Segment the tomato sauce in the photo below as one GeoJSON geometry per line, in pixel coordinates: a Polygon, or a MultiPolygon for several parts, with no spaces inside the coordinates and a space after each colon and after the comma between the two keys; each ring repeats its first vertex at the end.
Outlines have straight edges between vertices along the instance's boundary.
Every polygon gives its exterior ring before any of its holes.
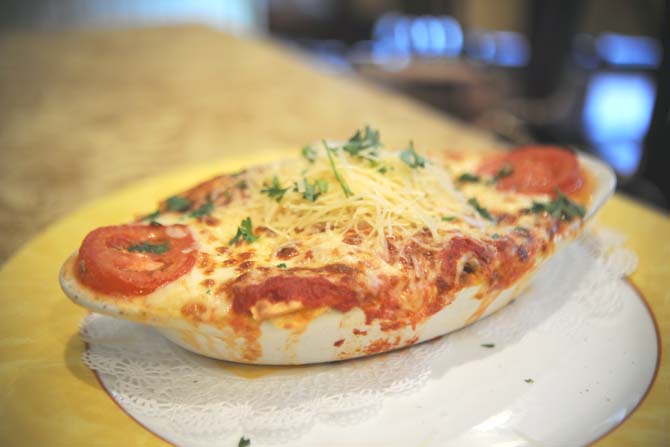
{"type": "Polygon", "coordinates": [[[350,287],[337,284],[320,277],[304,277],[283,275],[272,277],[259,284],[232,287],[233,309],[236,313],[250,314],[250,310],[259,300],[266,300],[272,303],[297,301],[307,308],[314,308],[327,306],[343,312],[350,310],[358,304],[356,296],[350,287]]]}

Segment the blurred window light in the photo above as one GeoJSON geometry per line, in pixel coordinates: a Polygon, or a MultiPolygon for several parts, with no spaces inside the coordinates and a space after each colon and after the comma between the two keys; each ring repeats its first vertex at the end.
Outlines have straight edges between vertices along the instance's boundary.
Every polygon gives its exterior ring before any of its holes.
{"type": "Polygon", "coordinates": [[[632,36],[613,33],[602,33],[596,40],[596,47],[598,55],[602,60],[613,66],[622,67],[657,68],[660,64],[662,52],[660,43],[656,39],[645,36],[632,36]]]}
{"type": "Polygon", "coordinates": [[[373,30],[373,40],[371,46],[371,54],[373,62],[388,70],[399,70],[404,68],[409,65],[410,59],[410,49],[409,20],[400,15],[395,13],[387,13],[380,17],[375,24],[373,30]]]}
{"type": "Polygon", "coordinates": [[[641,159],[642,151],[642,145],[641,141],[616,141],[593,145],[597,153],[619,173],[628,176],[633,175],[636,171],[641,159]]]}
{"type": "Polygon", "coordinates": [[[526,37],[522,34],[516,32],[504,31],[484,32],[476,31],[469,33],[466,44],[466,54],[472,59],[477,61],[505,67],[521,67],[527,65],[530,57],[530,46],[526,37]]]}
{"type": "Polygon", "coordinates": [[[530,47],[527,38],[522,34],[515,32],[499,31],[494,33],[496,45],[495,58],[496,65],[511,67],[521,67],[527,65],[530,53],[530,47]]]}
{"type": "MultiPolygon", "coordinates": [[[[433,22],[436,28],[440,28],[444,33],[445,39],[444,46],[439,48],[440,53],[450,57],[457,56],[460,54],[463,48],[464,40],[463,31],[461,26],[455,18],[448,16],[441,16],[438,20],[433,22]]],[[[433,42],[437,42],[436,38],[433,42]]]]}
{"type": "Polygon", "coordinates": [[[393,39],[394,45],[398,52],[405,53],[409,53],[411,49],[411,39],[410,32],[411,26],[411,22],[408,18],[400,17],[395,23],[393,29],[393,39]]]}
{"type": "Polygon", "coordinates": [[[465,50],[468,57],[476,61],[487,63],[492,63],[495,57],[496,45],[495,40],[491,33],[487,33],[478,31],[474,31],[468,33],[465,45],[465,50]]]}
{"type": "Polygon", "coordinates": [[[385,59],[389,57],[396,58],[401,55],[415,54],[421,56],[444,57],[451,57],[458,56],[463,48],[463,32],[461,26],[452,16],[424,16],[418,17],[401,15],[394,13],[388,13],[379,18],[373,28],[374,49],[377,58],[385,59]]]}
{"type": "Polygon", "coordinates": [[[581,33],[575,36],[573,40],[573,56],[575,61],[578,65],[587,69],[596,69],[599,64],[599,58],[596,51],[596,46],[594,37],[589,34],[581,33]]]}
{"type": "Polygon", "coordinates": [[[396,13],[386,13],[379,17],[376,21],[373,28],[373,39],[377,41],[386,40],[393,34],[393,30],[395,23],[398,19],[400,15],[396,13]]]}
{"type": "Polygon", "coordinates": [[[640,144],[649,127],[653,111],[656,88],[654,81],[647,75],[640,73],[607,73],[595,74],[588,83],[582,119],[586,136],[606,160],[611,163],[616,170],[627,175],[634,173],[639,163],[640,155],[640,144]]]}
{"type": "Polygon", "coordinates": [[[430,48],[430,53],[437,56],[445,54],[448,46],[447,34],[447,30],[443,23],[438,18],[430,17],[426,22],[428,29],[430,48]]]}
{"type": "Polygon", "coordinates": [[[422,18],[416,18],[411,21],[410,29],[412,48],[417,54],[424,55],[430,53],[431,46],[429,28],[428,23],[428,19],[422,18]]]}

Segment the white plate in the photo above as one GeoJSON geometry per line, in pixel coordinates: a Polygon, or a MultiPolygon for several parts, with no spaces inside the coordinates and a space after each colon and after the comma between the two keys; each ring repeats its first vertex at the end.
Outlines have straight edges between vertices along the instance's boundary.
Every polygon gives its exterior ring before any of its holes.
{"type": "Polygon", "coordinates": [[[95,315],[85,321],[81,332],[90,346],[84,361],[95,369],[111,396],[135,419],[156,434],[178,445],[236,445],[242,435],[251,439],[253,447],[265,445],[316,446],[479,446],[584,445],[598,438],[623,421],[643,398],[654,377],[658,360],[658,334],[648,309],[631,285],[620,277],[633,267],[626,252],[606,250],[592,235],[558,253],[539,273],[527,292],[506,308],[480,322],[438,340],[393,353],[340,363],[289,368],[244,367],[247,373],[257,371],[257,378],[240,377],[233,365],[197,356],[173,345],[149,327],[95,315]],[[598,251],[611,253],[608,258],[598,258],[598,251]],[[496,347],[482,347],[492,342],[496,347]]]}

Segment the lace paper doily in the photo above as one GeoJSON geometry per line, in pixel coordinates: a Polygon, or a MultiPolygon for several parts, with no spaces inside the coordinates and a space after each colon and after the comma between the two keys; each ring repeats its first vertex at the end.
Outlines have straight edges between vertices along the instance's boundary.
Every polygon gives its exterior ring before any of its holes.
{"type": "Polygon", "coordinates": [[[614,281],[633,272],[637,261],[633,252],[622,248],[623,238],[610,231],[587,232],[581,239],[562,250],[541,269],[528,290],[514,302],[488,318],[449,336],[391,353],[337,363],[299,367],[273,368],[272,373],[253,378],[246,378],[232,372],[227,363],[202,357],[183,350],[165,339],[150,327],[93,314],[82,320],[81,336],[89,344],[82,361],[95,371],[111,395],[126,411],[162,437],[182,446],[235,445],[241,435],[252,436],[255,446],[266,444],[281,444],[301,436],[318,423],[346,426],[370,419],[381,409],[384,401],[420,390],[431,377],[431,364],[436,357],[448,355],[449,347],[467,335],[503,343],[518,339],[531,330],[538,330],[564,337],[577,332],[569,329],[594,321],[607,324],[608,317],[621,308],[622,299],[616,292],[614,281]]]}

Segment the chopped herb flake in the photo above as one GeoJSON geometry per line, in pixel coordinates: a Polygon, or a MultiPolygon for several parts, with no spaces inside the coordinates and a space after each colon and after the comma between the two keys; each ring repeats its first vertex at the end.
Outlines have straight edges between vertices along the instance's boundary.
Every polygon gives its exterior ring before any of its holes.
{"type": "Polygon", "coordinates": [[[285,263],[281,263],[276,265],[278,266],[276,267],[284,269],[287,268],[287,264],[285,263]]]}
{"type": "Polygon", "coordinates": [[[311,163],[312,163],[316,160],[317,154],[316,150],[311,147],[311,146],[307,145],[302,148],[302,156],[306,159],[311,163]]]}
{"type": "Polygon", "coordinates": [[[532,378],[528,378],[524,380],[525,382],[530,384],[534,383],[534,380],[532,378]]]}
{"type": "Polygon", "coordinates": [[[427,161],[426,159],[422,157],[416,152],[412,141],[410,141],[408,148],[400,153],[400,157],[402,161],[406,163],[410,168],[415,169],[419,167],[424,168],[427,161]]]}
{"type": "Polygon", "coordinates": [[[364,131],[357,130],[355,133],[342,148],[346,152],[353,156],[358,156],[369,159],[373,159],[377,157],[375,149],[381,146],[379,131],[373,129],[368,126],[365,126],[364,131]],[[368,154],[363,154],[360,152],[371,149],[368,154]]]}
{"type": "Polygon", "coordinates": [[[468,202],[482,217],[490,221],[494,220],[490,213],[489,213],[487,209],[481,206],[476,198],[469,198],[468,202]]]}
{"type": "Polygon", "coordinates": [[[481,347],[488,348],[494,348],[495,346],[495,344],[493,343],[484,343],[480,345],[481,347]]]}
{"type": "Polygon", "coordinates": [[[240,190],[244,190],[248,188],[248,184],[246,180],[244,179],[242,179],[235,183],[234,187],[240,190]]]}
{"type": "Polygon", "coordinates": [[[303,182],[305,190],[303,194],[304,198],[313,202],[323,193],[327,192],[328,188],[328,182],[323,179],[316,180],[313,184],[310,184],[306,178],[304,178],[303,182]]]}
{"type": "Polygon", "coordinates": [[[251,218],[247,217],[241,221],[241,223],[237,230],[236,235],[229,241],[230,245],[237,243],[242,237],[247,243],[252,243],[259,238],[253,234],[253,228],[251,218]]]}
{"type": "Polygon", "coordinates": [[[318,179],[317,181],[316,179],[316,184],[321,193],[326,193],[328,190],[328,184],[327,180],[323,179],[318,179]]]}
{"type": "Polygon", "coordinates": [[[453,216],[446,216],[441,218],[442,221],[449,222],[453,221],[457,219],[457,217],[453,216]]]}
{"type": "Polygon", "coordinates": [[[183,212],[188,210],[191,206],[190,200],[186,198],[178,196],[173,196],[168,198],[166,202],[166,206],[169,211],[183,212]]]}
{"type": "Polygon", "coordinates": [[[152,244],[148,242],[143,242],[143,243],[132,245],[126,249],[130,252],[141,252],[148,253],[161,254],[169,251],[170,247],[168,242],[160,244],[152,244]]]}
{"type": "Polygon", "coordinates": [[[501,167],[497,173],[496,171],[496,173],[491,180],[492,183],[496,183],[499,180],[505,177],[512,175],[514,171],[513,167],[510,163],[506,162],[501,167]]]}
{"type": "Polygon", "coordinates": [[[261,189],[261,193],[265,193],[271,198],[275,198],[276,202],[280,202],[283,198],[285,194],[290,188],[281,188],[281,186],[277,176],[273,176],[272,184],[269,186],[265,185],[264,189],[261,189]]]}
{"type": "Polygon", "coordinates": [[[189,214],[190,217],[198,218],[211,214],[211,213],[213,209],[213,203],[211,202],[207,202],[203,204],[198,208],[190,213],[189,214]]]}
{"type": "Polygon", "coordinates": [[[251,442],[249,438],[241,437],[238,443],[238,447],[249,447],[251,444],[251,442]]]}
{"type": "Polygon", "coordinates": [[[339,172],[336,167],[334,158],[332,152],[338,150],[335,148],[329,148],[325,140],[321,140],[326,150],[327,155],[332,169],[337,180],[340,184],[345,195],[345,197],[349,197],[355,195],[349,188],[345,181],[341,177],[339,172]]]}
{"type": "Polygon", "coordinates": [[[553,217],[566,221],[570,221],[577,217],[584,217],[585,213],[585,208],[573,202],[566,196],[557,189],[556,191],[556,198],[547,203],[534,202],[530,210],[534,213],[538,214],[546,212],[553,217]]]}
{"type": "Polygon", "coordinates": [[[500,234],[498,233],[494,233],[491,235],[492,239],[496,240],[500,238],[500,234]]]}
{"type": "Polygon", "coordinates": [[[477,175],[470,173],[464,173],[457,178],[457,181],[461,183],[466,183],[468,182],[475,183],[480,181],[480,177],[477,175]]]}
{"type": "Polygon", "coordinates": [[[516,226],[515,228],[514,226],[514,231],[522,234],[526,236],[530,236],[530,233],[528,229],[524,227],[520,226],[516,226]]]}
{"type": "Polygon", "coordinates": [[[153,221],[160,215],[160,210],[157,210],[152,213],[146,215],[142,217],[142,220],[146,220],[153,221]]]}

